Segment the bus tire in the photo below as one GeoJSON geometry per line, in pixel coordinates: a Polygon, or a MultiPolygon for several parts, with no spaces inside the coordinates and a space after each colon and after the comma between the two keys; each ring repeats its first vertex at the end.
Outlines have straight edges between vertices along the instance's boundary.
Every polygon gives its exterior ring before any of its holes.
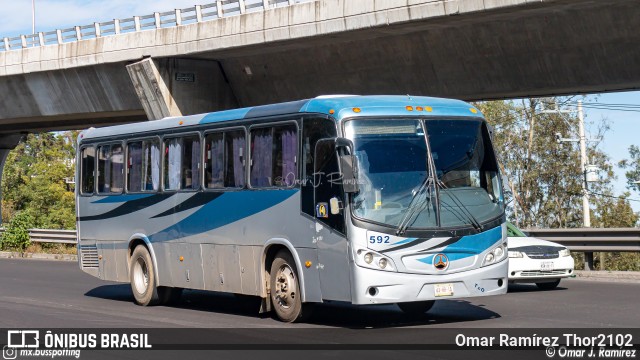
{"type": "Polygon", "coordinates": [[[406,314],[414,316],[422,316],[432,308],[436,300],[429,300],[427,301],[407,302],[401,303],[397,303],[398,307],[406,314]]]}
{"type": "Polygon", "coordinates": [[[556,288],[559,284],[560,283],[560,279],[558,279],[552,282],[546,282],[536,283],[537,287],[542,290],[552,290],[556,288]]]}
{"type": "Polygon", "coordinates": [[[311,309],[308,304],[302,303],[298,273],[294,259],[289,252],[285,250],[281,250],[276,255],[272,263],[270,274],[270,295],[273,309],[276,315],[281,321],[288,322],[297,322],[305,320],[310,314],[311,309]]]}
{"type": "Polygon", "coordinates": [[[156,284],[155,271],[153,265],[152,259],[149,252],[145,246],[140,245],[135,248],[131,257],[129,271],[131,286],[134,297],[135,303],[142,306],[157,305],[160,300],[156,284]]]}

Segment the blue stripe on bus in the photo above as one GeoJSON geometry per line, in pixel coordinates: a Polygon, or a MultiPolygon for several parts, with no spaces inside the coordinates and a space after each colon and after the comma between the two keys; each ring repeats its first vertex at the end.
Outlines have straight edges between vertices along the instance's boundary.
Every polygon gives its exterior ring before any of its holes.
{"type": "Polygon", "coordinates": [[[145,198],[153,195],[155,194],[122,194],[124,195],[108,196],[100,200],[92,201],[91,203],[97,204],[112,203],[119,203],[140,199],[145,198]]]}
{"type": "Polygon", "coordinates": [[[211,123],[226,121],[239,120],[245,118],[246,114],[252,109],[250,108],[242,108],[240,109],[236,109],[206,114],[200,121],[200,124],[204,124],[211,123]]]}
{"type": "MultiPolygon", "coordinates": [[[[502,227],[498,226],[490,230],[477,234],[465,236],[455,243],[444,248],[444,249],[440,252],[446,254],[450,261],[453,261],[480,254],[499,241],[502,237],[502,227]]],[[[434,255],[430,255],[426,257],[417,260],[431,265],[434,255]]]]}
{"type": "MultiPolygon", "coordinates": [[[[162,230],[155,234],[149,236],[150,242],[160,242],[204,233],[248,217],[268,209],[288,199],[296,193],[299,189],[292,189],[290,190],[239,191],[235,192],[227,192],[203,206],[188,217],[162,230]]],[[[278,216],[287,216],[282,214],[278,214],[278,216]]]]}
{"type": "Polygon", "coordinates": [[[396,245],[405,244],[417,240],[417,238],[407,238],[403,240],[401,240],[399,241],[392,244],[392,245],[396,245]]]}

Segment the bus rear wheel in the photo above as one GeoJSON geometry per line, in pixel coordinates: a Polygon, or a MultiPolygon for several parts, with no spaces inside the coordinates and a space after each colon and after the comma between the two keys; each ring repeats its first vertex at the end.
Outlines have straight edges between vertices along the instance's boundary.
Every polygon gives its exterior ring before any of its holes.
{"type": "Polygon", "coordinates": [[[416,316],[422,316],[432,308],[435,303],[434,299],[427,301],[409,302],[401,303],[397,303],[398,307],[405,313],[409,315],[416,316]]]}
{"type": "Polygon", "coordinates": [[[310,314],[311,309],[308,304],[302,303],[298,273],[295,263],[289,251],[281,250],[276,256],[271,266],[270,277],[270,295],[273,308],[278,318],[285,322],[297,322],[305,320],[310,314]]]}
{"type": "Polygon", "coordinates": [[[142,306],[157,305],[160,301],[160,299],[156,285],[155,273],[152,260],[148,250],[145,246],[140,245],[135,248],[131,257],[129,271],[131,286],[134,297],[135,303],[142,306]]]}

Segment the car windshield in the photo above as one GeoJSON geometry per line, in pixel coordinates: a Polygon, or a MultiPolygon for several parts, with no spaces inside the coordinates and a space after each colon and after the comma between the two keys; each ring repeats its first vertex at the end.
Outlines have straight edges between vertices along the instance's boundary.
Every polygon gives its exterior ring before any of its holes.
{"type": "Polygon", "coordinates": [[[504,210],[502,191],[495,157],[486,125],[480,119],[445,119],[424,121],[427,132],[439,187],[440,208],[436,204],[435,187],[431,185],[429,190],[420,192],[421,184],[429,177],[428,154],[423,126],[419,119],[358,119],[345,122],[345,136],[353,141],[355,154],[358,159],[360,190],[353,198],[353,214],[361,219],[392,226],[398,226],[413,202],[418,204],[418,210],[409,223],[409,228],[430,228],[438,226],[436,212],[440,211],[440,227],[452,227],[468,225],[472,220],[465,213],[465,207],[480,223],[492,220],[501,215],[504,210]]]}

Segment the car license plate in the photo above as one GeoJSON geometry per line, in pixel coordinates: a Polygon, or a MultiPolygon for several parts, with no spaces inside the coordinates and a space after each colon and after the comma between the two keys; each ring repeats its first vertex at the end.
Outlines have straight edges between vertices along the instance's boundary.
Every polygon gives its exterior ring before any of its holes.
{"type": "Polygon", "coordinates": [[[454,294],[453,288],[453,284],[451,283],[443,283],[441,284],[435,284],[434,287],[435,297],[450,296],[454,294]]]}
{"type": "Polygon", "coordinates": [[[542,262],[540,268],[541,271],[550,271],[554,269],[554,263],[552,262],[542,262]]]}

